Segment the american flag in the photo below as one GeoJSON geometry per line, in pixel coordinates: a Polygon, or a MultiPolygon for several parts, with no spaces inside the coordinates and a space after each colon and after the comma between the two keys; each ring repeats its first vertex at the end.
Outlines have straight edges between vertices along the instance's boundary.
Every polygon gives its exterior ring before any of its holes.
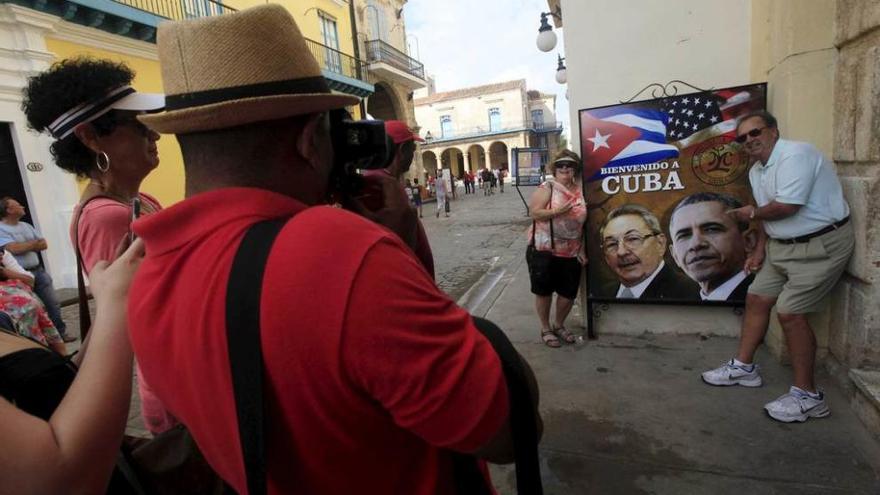
{"type": "Polygon", "coordinates": [[[720,109],[721,99],[710,93],[700,93],[668,98],[664,101],[663,108],[669,118],[667,126],[667,140],[672,141],[678,141],[688,137],[697,132],[723,121],[723,117],[720,109]]]}
{"type": "Polygon", "coordinates": [[[697,144],[713,137],[726,134],[732,137],[735,133],[736,118],[751,110],[758,108],[762,102],[761,94],[733,89],[715,91],[672,97],[665,99],[662,107],[669,117],[667,128],[667,140],[682,149],[697,144]]]}

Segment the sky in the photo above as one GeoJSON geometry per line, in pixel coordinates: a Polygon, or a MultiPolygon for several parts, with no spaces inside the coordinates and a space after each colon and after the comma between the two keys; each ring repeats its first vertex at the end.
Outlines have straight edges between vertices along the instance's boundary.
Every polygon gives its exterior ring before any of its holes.
{"type": "Polygon", "coordinates": [[[425,64],[426,73],[435,77],[437,92],[524,78],[529,88],[556,95],[557,120],[562,121],[568,134],[569,121],[568,102],[565,97],[566,86],[556,83],[557,53],[565,57],[562,30],[554,28],[558,40],[556,49],[546,53],[538,50],[535,43],[540,23],[540,13],[548,11],[547,0],[409,0],[403,8],[411,54],[425,64]]]}

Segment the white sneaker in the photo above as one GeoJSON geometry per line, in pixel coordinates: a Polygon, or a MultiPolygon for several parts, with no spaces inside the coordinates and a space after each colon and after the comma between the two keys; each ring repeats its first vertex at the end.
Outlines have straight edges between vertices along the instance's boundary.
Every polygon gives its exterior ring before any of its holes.
{"type": "Polygon", "coordinates": [[[760,387],[762,384],[762,379],[758,371],[759,367],[755,364],[750,372],[742,367],[735,365],[732,359],[720,367],[702,373],[702,378],[705,383],[716,386],[726,386],[739,385],[749,387],[760,387]]]}
{"type": "Polygon", "coordinates": [[[798,387],[792,386],[787,394],[782,395],[774,401],[767,404],[764,407],[769,416],[779,421],[788,423],[793,422],[803,422],[812,417],[821,418],[829,415],[830,411],[824,400],[824,395],[819,391],[820,397],[815,399],[798,387]]]}

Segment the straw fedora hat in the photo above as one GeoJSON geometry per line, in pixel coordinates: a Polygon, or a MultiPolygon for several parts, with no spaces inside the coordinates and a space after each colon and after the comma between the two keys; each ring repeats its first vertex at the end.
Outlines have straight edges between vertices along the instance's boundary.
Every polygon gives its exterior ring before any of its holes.
{"type": "Polygon", "coordinates": [[[360,100],[353,96],[332,93],[292,16],[281,5],[269,4],[230,14],[193,20],[163,23],[159,26],[157,43],[166,100],[165,112],[138,116],[142,121],[157,132],[179,134],[227,128],[257,122],[326,111],[355,104],[360,100]]]}

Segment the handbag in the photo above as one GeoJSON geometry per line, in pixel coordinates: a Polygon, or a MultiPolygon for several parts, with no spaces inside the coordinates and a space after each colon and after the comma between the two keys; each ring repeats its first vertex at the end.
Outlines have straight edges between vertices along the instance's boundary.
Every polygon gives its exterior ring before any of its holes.
{"type": "Polygon", "coordinates": [[[185,425],[179,424],[174,427],[157,435],[152,440],[126,436],[121,451],[121,456],[117,462],[117,467],[124,477],[130,489],[124,490],[108,490],[109,494],[126,493],[161,495],[194,494],[219,495],[234,493],[214,471],[206,461],[185,425]]]}
{"type": "MultiPolygon", "coordinates": [[[[536,221],[533,220],[531,239],[526,252],[526,259],[530,274],[534,275],[546,273],[549,268],[553,256],[552,249],[555,249],[554,233],[552,217],[549,219],[551,239],[551,251],[543,251],[536,249],[535,242],[536,221]]],[[[548,203],[548,207],[552,207],[552,201],[553,187],[552,183],[548,183],[550,188],[550,199],[548,203]]]]}

